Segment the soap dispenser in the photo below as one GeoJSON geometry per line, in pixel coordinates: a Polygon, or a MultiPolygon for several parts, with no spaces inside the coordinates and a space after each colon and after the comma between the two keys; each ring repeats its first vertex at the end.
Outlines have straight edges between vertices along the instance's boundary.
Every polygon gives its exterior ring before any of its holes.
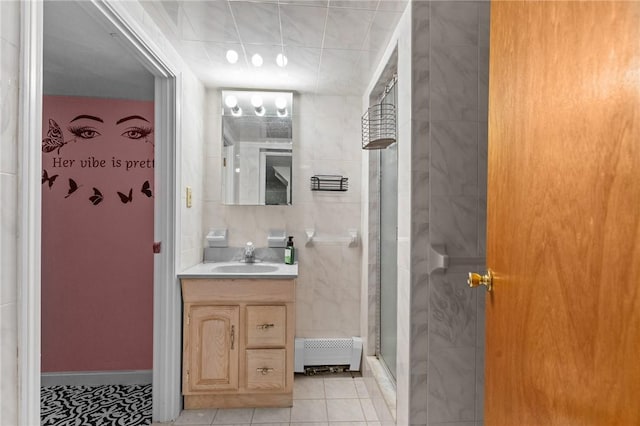
{"type": "Polygon", "coordinates": [[[284,253],[284,263],[287,264],[292,265],[294,264],[295,256],[295,250],[293,240],[293,236],[289,236],[286,245],[284,253]]]}

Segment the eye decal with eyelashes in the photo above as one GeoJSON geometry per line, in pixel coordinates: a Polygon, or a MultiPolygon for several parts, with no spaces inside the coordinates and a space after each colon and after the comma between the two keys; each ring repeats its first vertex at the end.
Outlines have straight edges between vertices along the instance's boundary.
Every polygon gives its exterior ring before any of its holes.
{"type": "Polygon", "coordinates": [[[150,127],[143,127],[133,126],[126,129],[121,135],[123,137],[134,140],[142,139],[144,138],[146,143],[148,142],[147,138],[154,130],[150,127]]]}
{"type": "Polygon", "coordinates": [[[101,135],[96,128],[89,126],[69,126],[68,129],[72,134],[79,138],[87,140],[92,139],[101,135]]]}

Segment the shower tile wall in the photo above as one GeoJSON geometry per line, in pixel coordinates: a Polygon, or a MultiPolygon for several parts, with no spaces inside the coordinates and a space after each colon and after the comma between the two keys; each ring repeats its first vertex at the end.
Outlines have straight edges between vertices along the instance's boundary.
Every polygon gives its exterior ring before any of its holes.
{"type": "Polygon", "coordinates": [[[360,335],[360,294],[362,247],[348,247],[346,243],[318,243],[310,247],[305,246],[305,228],[314,228],[318,237],[346,237],[348,228],[360,229],[361,195],[360,98],[355,97],[300,94],[294,97],[293,114],[294,121],[293,188],[293,204],[289,206],[229,206],[221,203],[221,103],[219,90],[212,89],[207,92],[208,117],[207,142],[204,147],[205,159],[204,228],[227,227],[229,232],[229,247],[242,247],[248,240],[260,247],[265,247],[268,229],[286,229],[289,235],[293,235],[299,262],[299,273],[296,292],[296,335],[302,337],[348,337],[360,335]],[[345,192],[323,192],[310,190],[310,177],[316,174],[340,174],[349,178],[349,190],[345,192]]]}
{"type": "MultiPolygon", "coordinates": [[[[430,39],[429,88],[427,97],[430,105],[429,216],[430,244],[445,244],[450,257],[483,257],[485,242],[487,113],[489,2],[430,2],[420,6],[414,20],[428,19],[430,39]]],[[[482,392],[484,372],[484,291],[470,290],[466,284],[466,272],[474,270],[482,270],[485,265],[470,265],[449,269],[446,273],[436,272],[431,275],[428,295],[426,300],[428,312],[428,366],[427,425],[456,422],[482,423],[482,392]]]]}
{"type": "MultiPolygon", "coordinates": [[[[488,70],[489,2],[431,2],[414,0],[403,17],[388,51],[398,47],[398,169],[398,319],[397,424],[424,425],[458,425],[477,426],[482,424],[484,368],[484,292],[468,289],[465,272],[484,269],[484,265],[470,265],[428,275],[427,253],[430,245],[445,244],[450,257],[484,257],[485,251],[488,70]]],[[[371,295],[376,289],[368,282],[367,290],[371,295]]],[[[369,181],[368,198],[375,197],[369,181]]],[[[376,202],[368,201],[370,215],[376,202]]],[[[375,171],[369,156],[369,172],[375,171]]],[[[372,233],[369,243],[374,244],[372,233]]]]}
{"type": "Polygon", "coordinates": [[[0,2],[0,98],[2,102],[0,117],[0,378],[0,419],[7,424],[17,424],[18,397],[17,334],[17,295],[18,211],[18,117],[19,51],[19,2],[0,2]]]}

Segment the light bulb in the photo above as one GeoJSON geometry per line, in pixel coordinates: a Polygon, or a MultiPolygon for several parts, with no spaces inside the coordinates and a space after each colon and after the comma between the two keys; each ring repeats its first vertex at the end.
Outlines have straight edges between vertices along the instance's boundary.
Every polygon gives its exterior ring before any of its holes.
{"type": "Polygon", "coordinates": [[[263,101],[261,96],[259,95],[253,95],[251,99],[251,104],[256,108],[258,108],[262,106],[263,105],[263,101]]]}
{"type": "Polygon", "coordinates": [[[225,98],[225,105],[229,108],[234,108],[238,103],[236,96],[232,95],[230,95],[225,98]]]}
{"type": "Polygon", "coordinates": [[[229,63],[234,64],[238,61],[238,53],[234,50],[231,49],[226,52],[226,58],[229,63]]]}
{"type": "Polygon", "coordinates": [[[225,104],[229,109],[230,107],[231,113],[232,115],[237,117],[242,115],[242,110],[238,104],[238,101],[235,95],[228,95],[225,99],[225,104]]]}
{"type": "Polygon", "coordinates": [[[252,64],[256,67],[261,67],[263,63],[263,58],[258,54],[254,54],[251,59],[252,64]]]}
{"type": "Polygon", "coordinates": [[[287,57],[282,53],[279,53],[276,58],[276,62],[279,67],[284,67],[287,65],[288,61],[287,57]]]}
{"type": "Polygon", "coordinates": [[[286,108],[287,104],[287,102],[285,98],[281,96],[280,96],[275,99],[275,104],[276,108],[281,109],[282,109],[286,108]]]}
{"type": "Polygon", "coordinates": [[[265,108],[263,106],[263,101],[261,96],[259,95],[253,95],[251,99],[251,103],[254,108],[256,116],[264,116],[266,112],[265,108]]]}

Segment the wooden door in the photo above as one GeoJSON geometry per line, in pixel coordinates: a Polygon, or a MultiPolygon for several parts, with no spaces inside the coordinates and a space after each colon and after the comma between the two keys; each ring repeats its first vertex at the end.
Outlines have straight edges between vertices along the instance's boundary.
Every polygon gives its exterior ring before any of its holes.
{"type": "Polygon", "coordinates": [[[491,17],[487,266],[495,272],[493,293],[487,298],[485,420],[487,426],[535,426],[640,425],[640,2],[549,2],[493,1],[491,17]]]}
{"type": "Polygon", "coordinates": [[[238,390],[238,358],[239,306],[210,306],[188,305],[185,309],[185,322],[184,355],[185,359],[184,366],[185,370],[183,375],[185,382],[183,388],[183,394],[190,394],[215,390],[238,390]]]}

